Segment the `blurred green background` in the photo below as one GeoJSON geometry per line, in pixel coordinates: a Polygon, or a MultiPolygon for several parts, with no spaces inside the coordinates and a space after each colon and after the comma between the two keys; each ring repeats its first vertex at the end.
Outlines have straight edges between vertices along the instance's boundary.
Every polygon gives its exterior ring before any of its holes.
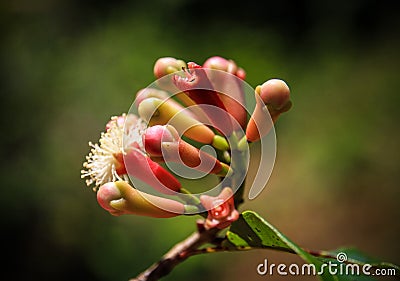
{"type": "MultiPolygon", "coordinates": [[[[355,246],[370,254],[400,264],[399,153],[400,59],[399,18],[395,8],[384,1],[267,1],[263,4],[251,0],[236,6],[232,2],[204,1],[117,1],[18,0],[0,2],[1,42],[1,173],[2,183],[1,210],[3,251],[2,278],[9,280],[125,280],[138,274],[194,229],[194,218],[183,217],[166,220],[136,217],[112,217],[98,206],[94,194],[80,178],[81,165],[89,149],[87,142],[97,140],[109,117],[128,110],[138,89],[145,87],[153,80],[152,67],[158,57],[172,56],[201,63],[210,56],[219,55],[233,59],[247,71],[249,83],[254,86],[275,77],[285,79],[291,87],[294,106],[277,124],[277,161],[270,181],[261,196],[242,207],[256,210],[300,245],[314,249],[329,249],[341,246],[355,246]]],[[[267,277],[257,277],[256,266],[266,257],[273,263],[300,261],[295,256],[267,251],[242,252],[193,257],[178,267],[165,280],[263,280],[267,277]]],[[[269,280],[282,280],[288,277],[267,276],[269,280]]]]}

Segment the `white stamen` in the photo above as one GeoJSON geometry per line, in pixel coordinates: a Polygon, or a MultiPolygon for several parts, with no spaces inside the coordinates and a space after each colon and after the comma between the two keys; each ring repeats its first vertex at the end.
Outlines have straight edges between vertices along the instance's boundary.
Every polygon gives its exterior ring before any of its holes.
{"type": "Polygon", "coordinates": [[[82,164],[85,169],[81,171],[81,178],[87,178],[86,181],[87,187],[93,184],[95,185],[94,190],[106,183],[111,181],[122,180],[127,177],[124,175],[118,175],[116,170],[120,165],[124,165],[124,163],[120,163],[116,156],[125,154],[125,150],[127,147],[137,149],[144,153],[142,140],[142,136],[146,128],[146,124],[142,120],[131,114],[129,115],[124,114],[121,116],[114,116],[108,124],[107,132],[102,132],[100,137],[99,144],[94,144],[89,141],[89,146],[92,147],[91,151],[86,157],[86,162],[82,164]],[[120,118],[123,118],[124,122],[120,123],[120,118]]]}

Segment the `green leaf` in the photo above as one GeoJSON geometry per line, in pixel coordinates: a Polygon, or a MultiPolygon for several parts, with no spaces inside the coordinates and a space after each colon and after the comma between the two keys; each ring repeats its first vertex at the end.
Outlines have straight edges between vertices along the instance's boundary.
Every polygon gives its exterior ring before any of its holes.
{"type": "MultiPolygon", "coordinates": [[[[315,271],[320,279],[324,281],[329,281],[333,280],[338,281],[363,280],[366,281],[375,280],[372,276],[368,276],[360,274],[350,274],[353,272],[350,266],[346,274],[346,268],[347,264],[359,266],[361,274],[363,264],[371,264],[372,267],[379,268],[395,268],[398,272],[398,266],[388,263],[378,261],[369,257],[355,249],[340,249],[333,251],[325,251],[309,252],[303,249],[289,239],[278,230],[253,211],[244,211],[238,220],[233,223],[226,235],[226,239],[222,245],[230,250],[243,250],[255,248],[259,248],[270,249],[292,253],[299,255],[307,264],[315,266],[315,271]],[[344,252],[347,263],[338,262],[337,255],[344,252]],[[338,273],[332,275],[327,267],[330,265],[338,269],[338,273]]],[[[396,275],[400,274],[396,271],[396,275]]]]}
{"type": "MultiPolygon", "coordinates": [[[[323,263],[323,262],[314,257],[306,252],[286,237],[256,213],[251,211],[245,211],[237,221],[232,224],[230,229],[227,233],[227,242],[225,245],[232,249],[232,246],[240,250],[244,248],[266,248],[289,252],[298,254],[301,257],[307,262],[316,266],[316,271],[318,272],[323,263]]],[[[340,280],[325,272],[322,276],[321,280],[340,280]]]]}
{"type": "Polygon", "coordinates": [[[281,250],[293,253],[293,249],[291,248],[281,240],[265,221],[255,213],[251,211],[246,211],[241,214],[240,218],[231,225],[230,229],[227,233],[227,237],[228,241],[236,247],[241,249],[248,248],[264,248],[281,249],[281,250]]]}

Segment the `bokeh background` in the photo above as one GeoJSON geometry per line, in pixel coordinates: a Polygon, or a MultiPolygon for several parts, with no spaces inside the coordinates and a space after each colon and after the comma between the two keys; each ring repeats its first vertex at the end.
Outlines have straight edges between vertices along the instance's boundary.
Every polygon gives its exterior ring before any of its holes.
{"type": "MultiPolygon", "coordinates": [[[[287,81],[291,88],[294,108],[277,123],[277,161],[270,181],[261,196],[242,207],[256,210],[300,245],[313,249],[332,249],[341,246],[355,246],[367,253],[400,264],[399,159],[400,47],[398,10],[385,1],[362,0],[356,1],[249,1],[240,3],[211,1],[141,1],[15,0],[0,3],[1,43],[1,190],[1,229],[3,262],[1,276],[6,280],[126,280],[145,269],[173,245],[191,233],[194,227],[193,218],[182,217],[166,220],[136,217],[112,217],[98,206],[94,194],[80,178],[81,165],[89,148],[86,142],[97,140],[109,117],[128,110],[137,90],[153,82],[152,67],[158,57],[173,56],[202,63],[208,56],[219,55],[233,59],[247,71],[249,84],[255,86],[269,79],[278,77],[287,81]]],[[[257,277],[256,266],[265,258],[274,263],[301,262],[295,256],[267,251],[255,251],[243,253],[226,253],[194,257],[178,267],[165,280],[281,280],[289,278],[273,276],[257,277]]]]}

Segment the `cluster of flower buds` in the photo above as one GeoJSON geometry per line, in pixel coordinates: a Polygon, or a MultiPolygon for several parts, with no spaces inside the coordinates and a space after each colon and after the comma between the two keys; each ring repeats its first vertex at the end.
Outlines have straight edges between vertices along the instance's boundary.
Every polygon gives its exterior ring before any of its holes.
{"type": "Polygon", "coordinates": [[[280,114],[288,110],[291,106],[288,86],[283,80],[272,79],[257,87],[252,97],[246,97],[244,88],[246,72],[233,61],[220,57],[211,57],[201,65],[169,57],[157,59],[154,68],[154,75],[158,80],[151,86],[138,91],[131,112],[120,116],[112,117],[97,144],[88,143],[92,148],[83,165],[82,178],[87,178],[86,183],[94,186],[100,206],[113,215],[132,214],[164,218],[187,214],[209,212],[205,224],[206,228],[225,228],[238,218],[239,214],[235,207],[234,194],[237,189],[232,186],[233,180],[226,183],[222,180],[236,174],[241,165],[234,165],[232,156],[235,151],[240,153],[244,143],[249,144],[259,140],[269,132],[280,114]],[[183,187],[170,167],[171,163],[184,166],[207,175],[210,174],[219,177],[221,183],[217,188],[217,193],[192,194],[187,186],[183,187]],[[250,98],[257,100],[255,108],[249,113],[246,107],[246,100],[250,98]],[[209,153],[200,146],[208,146],[213,148],[215,153],[209,153]],[[142,185],[150,189],[141,189],[142,185]]]}

